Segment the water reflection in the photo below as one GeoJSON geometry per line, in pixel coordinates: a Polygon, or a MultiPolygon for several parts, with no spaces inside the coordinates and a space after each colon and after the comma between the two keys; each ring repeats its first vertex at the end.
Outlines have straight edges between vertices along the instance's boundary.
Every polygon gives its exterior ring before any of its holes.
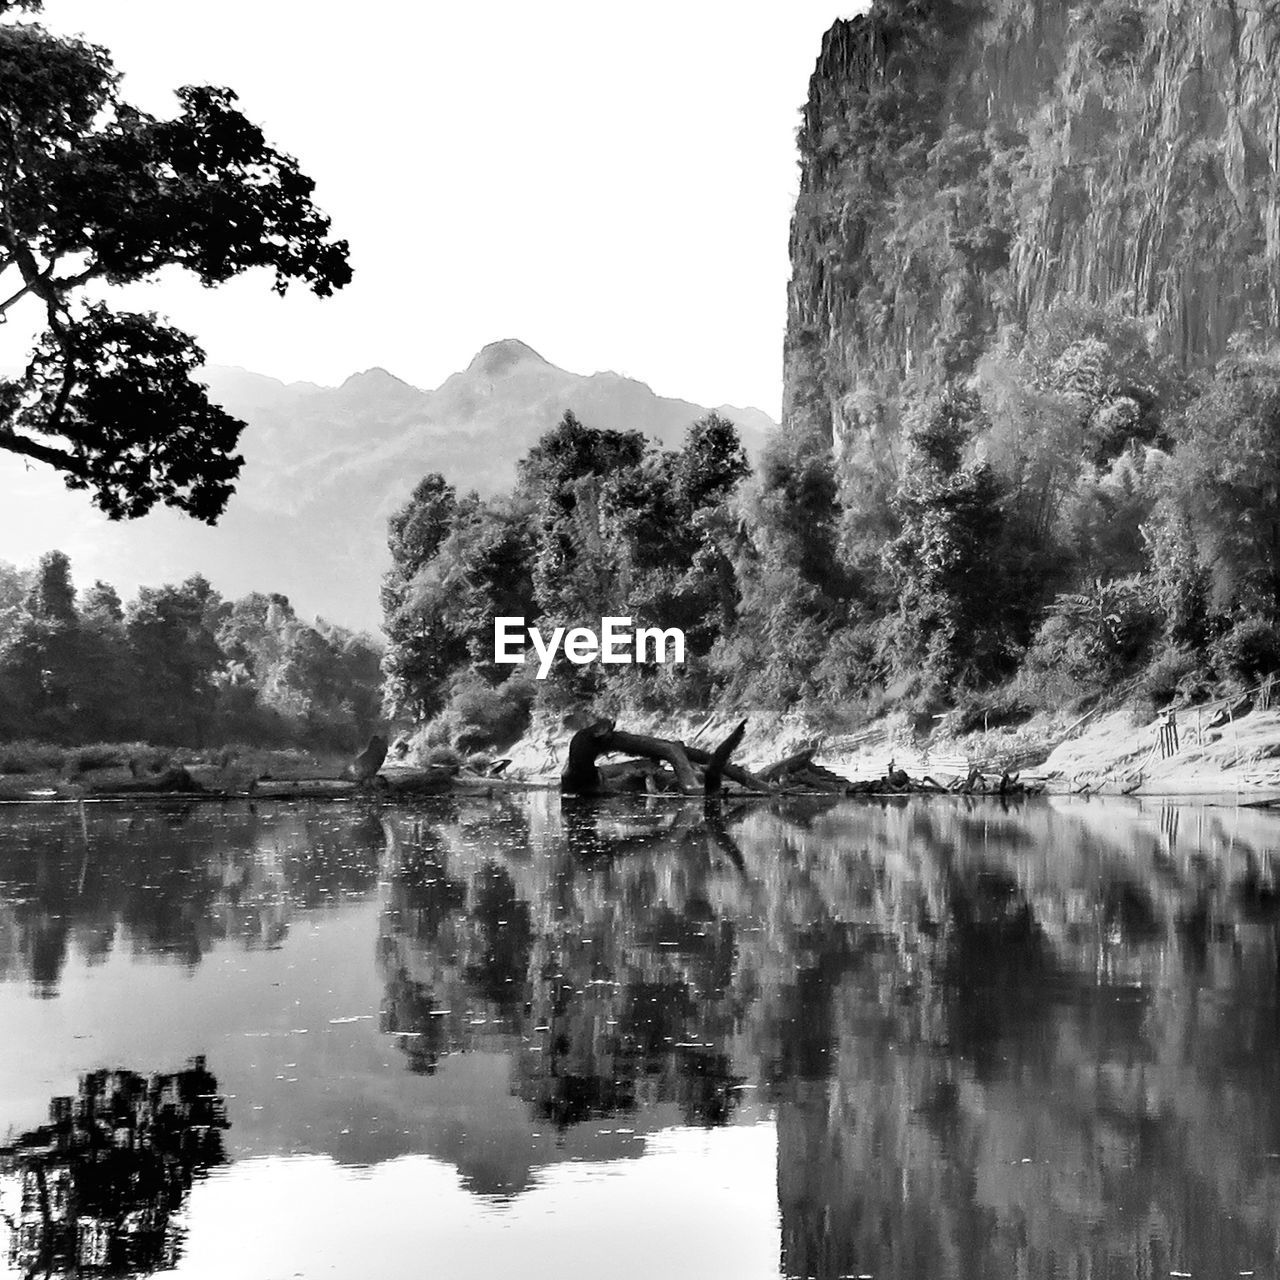
{"type": "Polygon", "coordinates": [[[49,1121],[0,1149],[0,1202],[5,1203],[9,1265],[26,1277],[90,1273],[114,1275],[145,1273],[175,1266],[181,1251],[181,1232],[176,1217],[196,1177],[224,1162],[222,1135],[228,1124],[216,1080],[199,1057],[186,1069],[168,1075],[100,1070],[81,1077],[76,1097],[56,1097],[49,1106],[49,1121]]]}
{"type": "Polygon", "coordinates": [[[441,799],[412,812],[326,806],[10,812],[0,816],[0,1018],[29,1029],[29,1060],[0,1062],[0,1127],[9,1081],[16,1090],[143,1033],[169,1054],[216,1050],[235,1125],[227,1137],[230,1159],[311,1153],[368,1167],[417,1152],[456,1168],[473,1195],[528,1196],[543,1170],[570,1161],[641,1160],[660,1131],[773,1123],[782,1272],[792,1277],[1266,1274],[1280,1263],[1280,912],[1275,879],[1280,820],[1266,813],[1103,802],[1024,803],[938,798],[869,803],[706,806],[663,798],[573,804],[539,796],[524,800],[441,799]],[[89,1040],[79,1051],[50,1011],[73,1002],[89,1040]]]}

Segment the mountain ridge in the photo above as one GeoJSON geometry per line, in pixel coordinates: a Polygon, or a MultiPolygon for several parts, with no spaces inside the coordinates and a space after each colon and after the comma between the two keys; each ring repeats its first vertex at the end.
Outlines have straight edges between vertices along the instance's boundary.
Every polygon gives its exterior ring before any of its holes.
{"type": "Polygon", "coordinates": [[[239,367],[209,366],[200,372],[214,400],[247,423],[238,446],[246,461],[236,491],[216,528],[161,509],[137,522],[111,524],[81,494],[67,492],[53,472],[24,468],[20,460],[0,457],[0,486],[11,499],[0,516],[0,556],[25,564],[54,546],[70,555],[79,586],[103,577],[128,595],[137,585],[179,580],[199,570],[227,596],[258,590],[284,593],[304,617],[315,613],[345,625],[374,630],[380,623],[379,587],[386,565],[385,522],[426,472],[439,471],[459,490],[491,495],[514,483],[517,459],[569,409],[592,426],[640,430],[660,447],[678,447],[688,425],[713,410],[734,421],[750,454],[757,457],[775,423],[761,410],[722,405],[713,409],[654,392],[646,383],[609,371],[581,375],[560,368],[518,339],[506,338],[484,345],[468,365],[431,390],[419,389],[380,365],[354,372],[335,385],[287,381],[239,367]]]}

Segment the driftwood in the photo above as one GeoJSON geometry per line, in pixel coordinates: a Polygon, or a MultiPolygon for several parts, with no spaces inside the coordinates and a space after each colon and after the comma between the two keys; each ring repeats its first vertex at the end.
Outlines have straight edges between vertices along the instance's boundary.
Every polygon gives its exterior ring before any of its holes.
{"type": "Polygon", "coordinates": [[[385,737],[375,734],[364,750],[357,755],[347,771],[347,776],[358,783],[367,782],[378,774],[387,756],[388,750],[388,743],[385,737]]]}
{"type": "Polygon", "coordinates": [[[713,752],[704,772],[704,793],[708,796],[717,795],[722,789],[722,779],[731,754],[738,747],[745,733],[747,721],[743,720],[713,752]]]}
{"type": "Polygon", "coordinates": [[[883,777],[854,782],[813,762],[814,748],[803,749],[753,774],[729,763],[745,732],[746,721],[741,722],[712,753],[679,742],[618,730],[612,720],[602,719],[573,734],[560,785],[565,794],[588,796],[640,790],[653,792],[667,790],[716,796],[727,779],[762,794],[893,795],[958,793],[1009,797],[1038,794],[1045,784],[1025,782],[1007,770],[991,778],[973,767],[966,778],[945,786],[930,776],[913,778],[892,759],[883,777]],[[636,758],[601,767],[600,756],[624,752],[636,758]]]}
{"type": "Polygon", "coordinates": [[[624,779],[644,778],[646,789],[662,789],[658,780],[663,776],[650,764],[629,762],[620,768],[602,770],[597,762],[602,755],[624,753],[640,758],[641,762],[657,762],[668,767],[675,789],[686,795],[718,793],[724,777],[765,793],[774,788],[729,763],[729,756],[741,741],[746,725],[745,720],[712,752],[686,747],[684,743],[618,730],[612,720],[602,719],[575,733],[569,744],[568,758],[559,783],[563,792],[576,795],[595,795],[626,788],[624,779]]]}

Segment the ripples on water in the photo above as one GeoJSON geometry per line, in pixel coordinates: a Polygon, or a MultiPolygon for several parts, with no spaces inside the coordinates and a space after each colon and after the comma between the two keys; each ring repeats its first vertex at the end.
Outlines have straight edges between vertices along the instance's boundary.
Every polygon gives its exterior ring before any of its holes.
{"type": "Polygon", "coordinates": [[[574,805],[541,795],[507,800],[444,800],[410,811],[332,805],[0,808],[0,1263],[12,1274],[328,1275],[822,1277],[1060,1277],[1275,1276],[1280,1262],[1279,818],[1253,810],[1172,808],[1117,801],[1000,803],[958,799],[730,807],[715,813],[665,800],[574,805]]]}

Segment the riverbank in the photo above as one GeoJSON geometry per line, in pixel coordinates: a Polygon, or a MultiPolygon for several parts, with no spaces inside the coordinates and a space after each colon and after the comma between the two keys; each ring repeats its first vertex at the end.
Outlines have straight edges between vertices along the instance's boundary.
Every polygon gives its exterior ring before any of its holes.
{"type": "MultiPolygon", "coordinates": [[[[792,716],[754,716],[734,761],[755,772],[798,752],[812,750],[814,762],[855,783],[883,777],[891,764],[916,780],[929,777],[944,787],[977,769],[993,780],[1008,772],[1057,794],[1096,793],[1166,796],[1248,795],[1256,799],[1280,792],[1280,709],[1236,698],[1180,710],[1176,750],[1164,755],[1160,743],[1163,717],[1135,722],[1135,707],[1124,705],[1071,718],[1041,715],[1018,726],[967,734],[934,733],[923,744],[913,735],[904,715],[890,715],[849,733],[823,733],[792,716]]],[[[160,751],[142,744],[108,744],[66,749],[22,742],[0,747],[0,800],[183,792],[182,786],[147,788],[147,779],[174,768],[183,770],[205,793],[285,798],[355,794],[358,784],[342,779],[349,760],[294,750],[231,748],[216,752],[160,751]]],[[[574,727],[542,725],[502,754],[507,763],[499,779],[445,771],[427,787],[414,775],[433,772],[426,759],[414,771],[388,765],[383,770],[392,791],[474,790],[556,786],[574,727]]],[[[657,715],[626,722],[629,729],[709,748],[735,726],[731,716],[665,719],[657,715]]]]}
{"type": "MultiPolygon", "coordinates": [[[[1155,796],[1246,794],[1259,796],[1280,791],[1280,708],[1256,708],[1236,700],[1227,699],[1179,710],[1177,750],[1164,757],[1159,746],[1163,716],[1137,718],[1133,703],[1076,716],[1037,716],[1019,726],[966,734],[935,733],[923,744],[913,735],[904,715],[890,715],[849,733],[823,733],[790,716],[753,717],[735,760],[754,772],[796,752],[813,748],[815,762],[856,783],[883,776],[891,763],[915,779],[930,777],[944,786],[975,768],[990,776],[1017,774],[1025,781],[1043,781],[1050,793],[1131,794],[1155,796]]],[[[511,759],[505,777],[543,784],[555,782],[563,765],[573,728],[543,726],[503,754],[511,759]]],[[[719,742],[735,725],[731,715],[670,720],[654,717],[627,722],[627,728],[705,746],[719,742]]]]}

